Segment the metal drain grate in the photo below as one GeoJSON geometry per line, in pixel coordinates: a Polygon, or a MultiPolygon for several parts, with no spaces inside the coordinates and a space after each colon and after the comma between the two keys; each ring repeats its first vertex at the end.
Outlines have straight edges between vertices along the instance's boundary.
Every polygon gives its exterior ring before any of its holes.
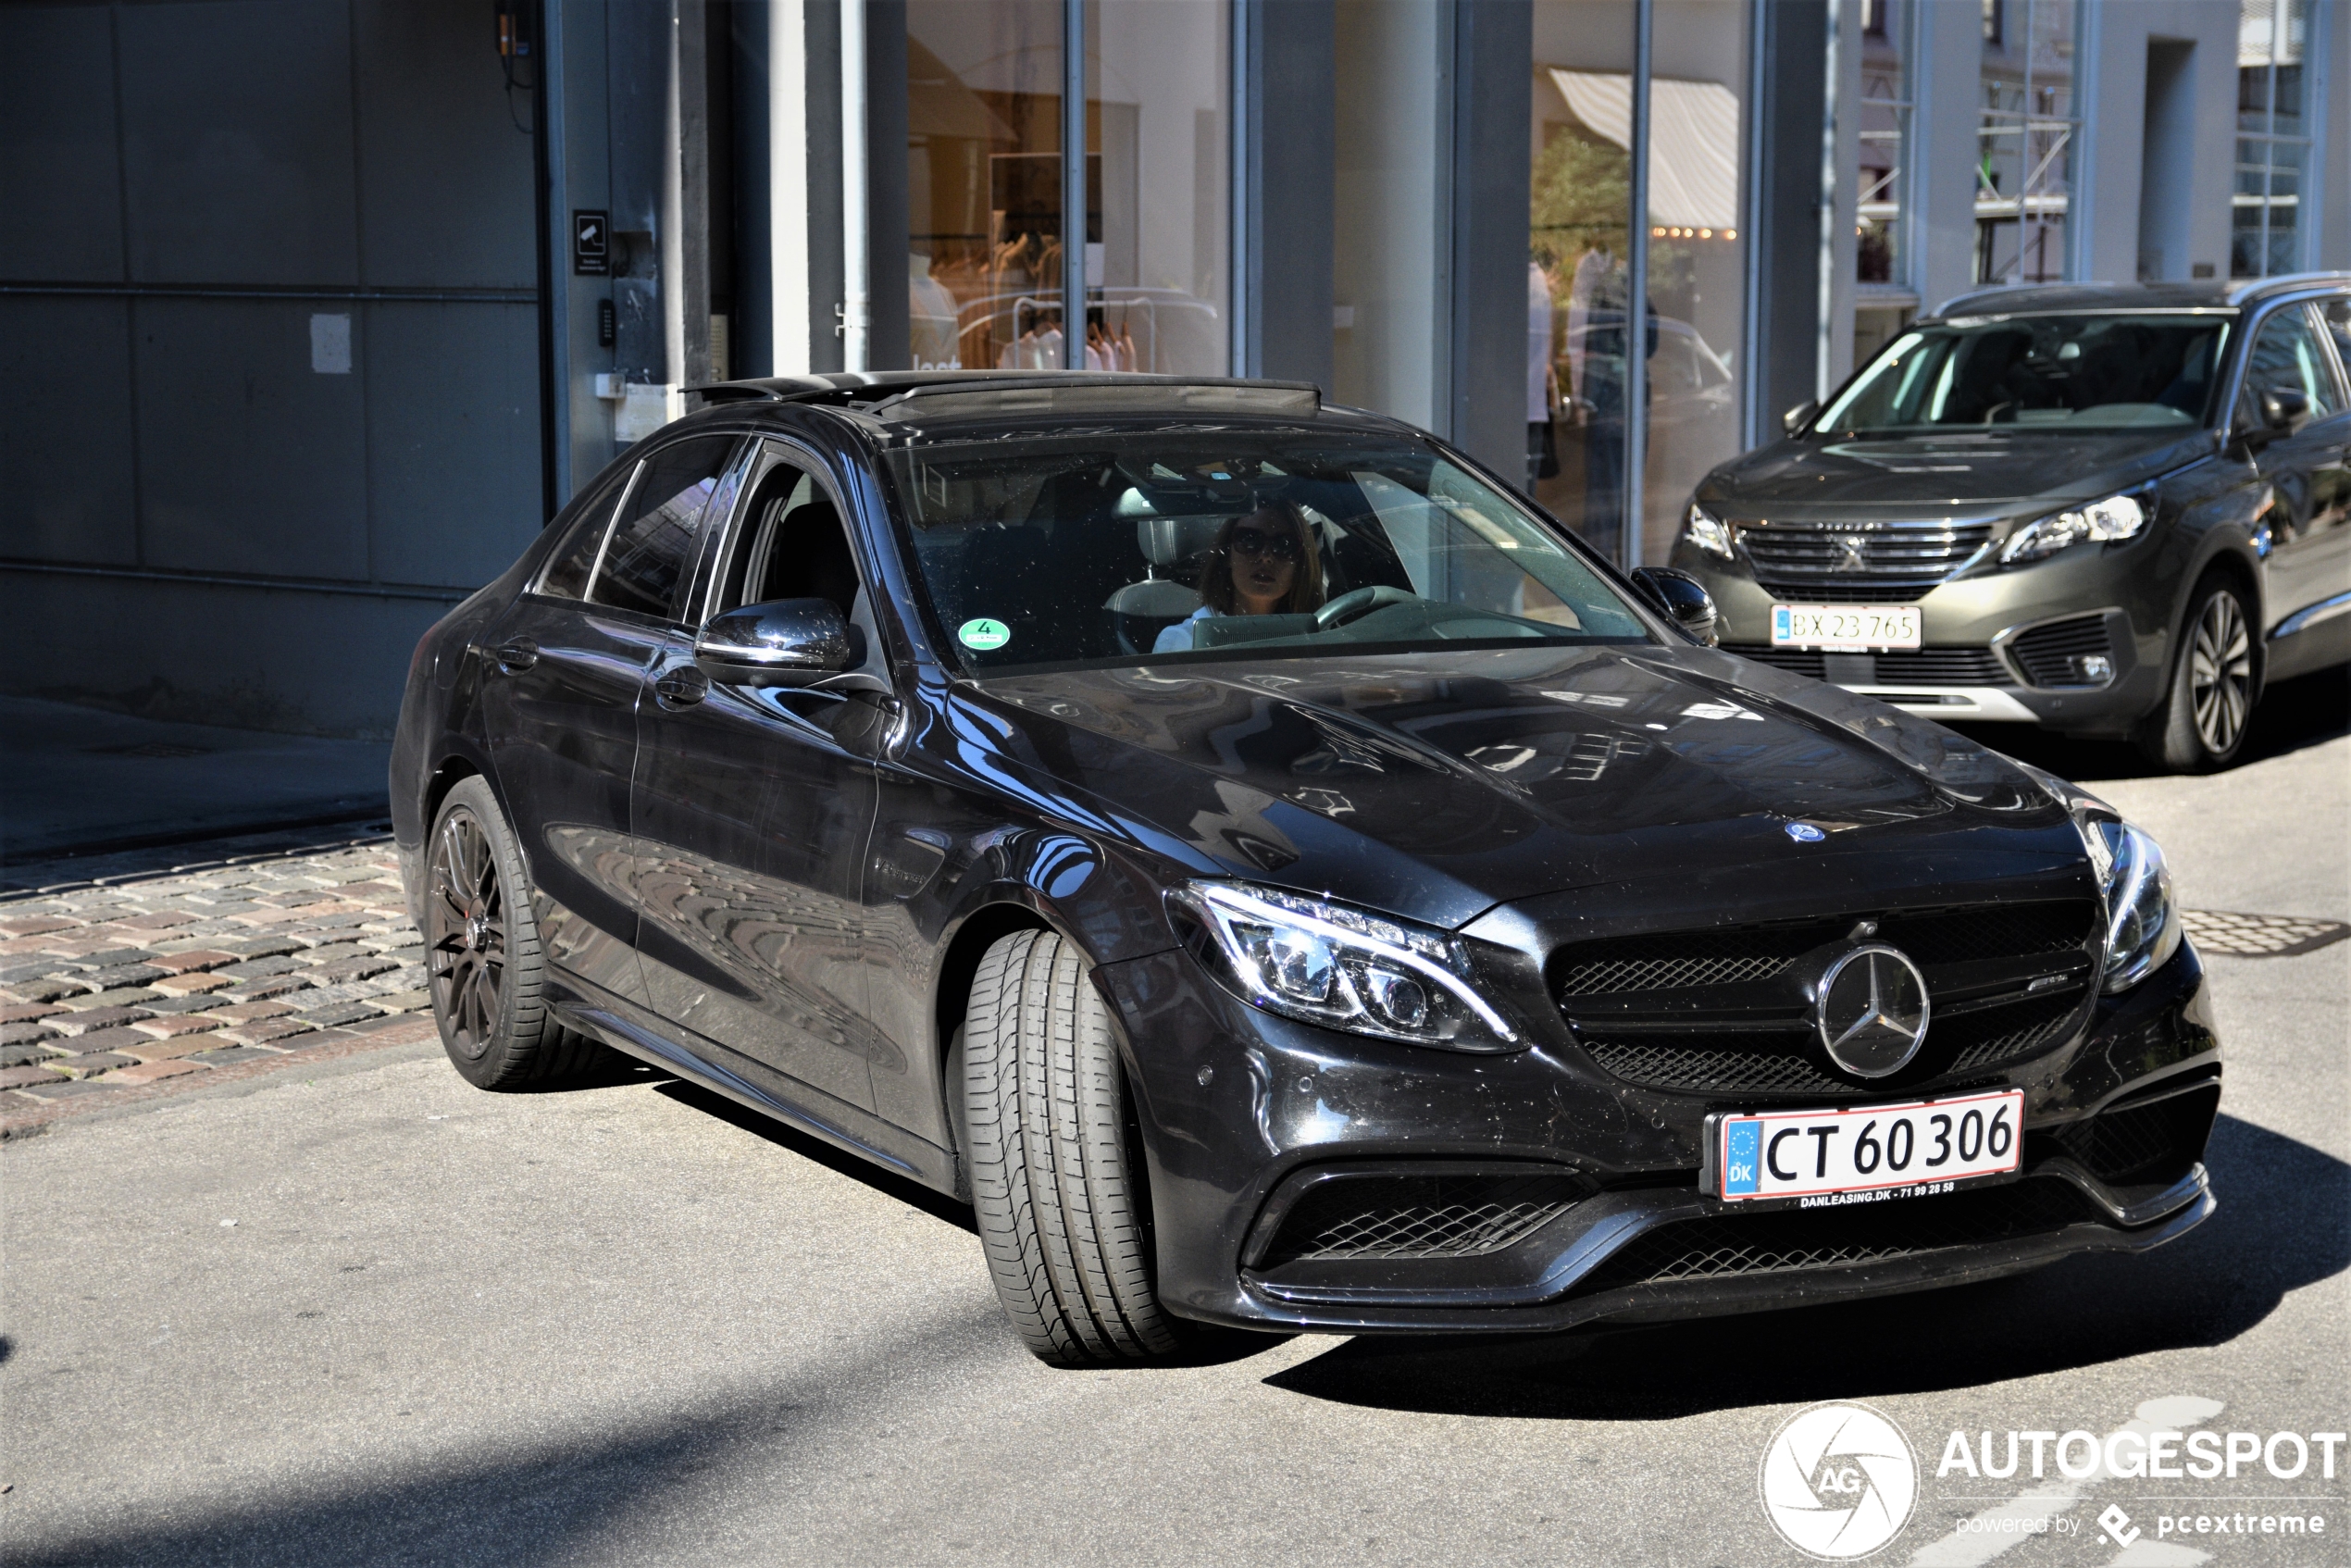
{"type": "Polygon", "coordinates": [[[2280,957],[2299,955],[2331,944],[2351,935],[2351,924],[2320,918],[2253,915],[2189,909],[2183,914],[2186,933],[2204,954],[2245,957],[2280,957]]]}

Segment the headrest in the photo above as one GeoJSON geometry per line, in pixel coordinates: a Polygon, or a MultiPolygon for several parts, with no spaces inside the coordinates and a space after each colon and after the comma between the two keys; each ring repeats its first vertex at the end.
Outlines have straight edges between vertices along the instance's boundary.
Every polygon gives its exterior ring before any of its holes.
{"type": "Polygon", "coordinates": [[[1156,516],[1140,519],[1137,525],[1138,550],[1156,567],[1170,568],[1188,563],[1213,547],[1226,518],[1215,515],[1201,516],[1156,516]]]}

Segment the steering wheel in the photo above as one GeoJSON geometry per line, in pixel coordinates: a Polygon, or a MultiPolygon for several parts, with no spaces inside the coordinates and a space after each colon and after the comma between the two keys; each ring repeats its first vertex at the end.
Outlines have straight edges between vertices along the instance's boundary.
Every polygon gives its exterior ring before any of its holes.
{"type": "Polygon", "coordinates": [[[1315,614],[1316,630],[1324,630],[1346,624],[1389,605],[1417,601],[1420,596],[1408,591],[1386,585],[1373,585],[1349,591],[1321,607],[1315,614]]]}

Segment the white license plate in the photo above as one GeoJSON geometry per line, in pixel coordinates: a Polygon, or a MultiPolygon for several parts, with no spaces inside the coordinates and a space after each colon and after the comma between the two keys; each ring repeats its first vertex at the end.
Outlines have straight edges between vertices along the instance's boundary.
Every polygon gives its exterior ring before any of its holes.
{"type": "Polygon", "coordinates": [[[1707,1190],[1726,1201],[1792,1200],[1804,1208],[1926,1195],[2021,1170],[2022,1092],[2010,1090],[1944,1100],[1832,1110],[1723,1114],[1710,1117],[1707,1190]]]}
{"type": "Polygon", "coordinates": [[[1772,645],[1839,649],[1919,648],[1922,643],[1921,611],[1919,605],[1773,604],[1772,615],[1772,645]]]}

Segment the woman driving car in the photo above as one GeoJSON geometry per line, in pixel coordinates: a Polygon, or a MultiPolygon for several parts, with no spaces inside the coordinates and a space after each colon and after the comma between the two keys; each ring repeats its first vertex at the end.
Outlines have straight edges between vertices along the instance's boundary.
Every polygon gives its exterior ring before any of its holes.
{"type": "Polygon", "coordinates": [[[1200,579],[1201,608],[1188,618],[1159,632],[1153,653],[1188,652],[1194,648],[1194,624],[1211,617],[1312,613],[1325,604],[1320,557],[1313,531],[1293,503],[1270,499],[1255,511],[1226,521],[1208,556],[1200,579]]]}

